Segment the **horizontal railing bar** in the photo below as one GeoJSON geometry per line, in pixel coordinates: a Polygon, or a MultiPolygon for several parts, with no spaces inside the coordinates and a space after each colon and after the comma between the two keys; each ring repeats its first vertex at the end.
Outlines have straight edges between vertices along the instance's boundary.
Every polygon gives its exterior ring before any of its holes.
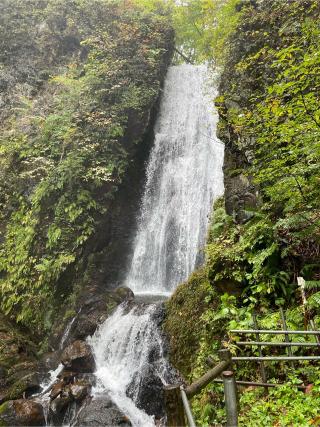
{"type": "MultiPolygon", "coordinates": [[[[276,387],[284,385],[285,384],[275,383],[265,383],[246,381],[236,381],[236,384],[239,385],[245,385],[259,387],[276,387]]],[[[298,385],[294,387],[296,387],[301,390],[305,390],[307,387],[303,385],[298,385]]],[[[219,383],[223,383],[223,380],[221,379],[215,379],[214,382],[219,383]]]]}
{"type": "Polygon", "coordinates": [[[316,343],[304,342],[301,343],[297,342],[289,342],[291,343],[283,342],[271,342],[251,341],[240,341],[234,343],[239,346],[244,346],[248,345],[248,346],[252,345],[263,346],[269,346],[286,347],[293,346],[312,347],[320,347],[320,344],[316,343]]]}
{"type": "Polygon", "coordinates": [[[320,360],[320,356],[262,356],[264,357],[255,356],[241,357],[243,356],[239,357],[232,357],[232,361],[261,361],[280,361],[309,360],[320,360]]]}
{"type": "Polygon", "coordinates": [[[309,331],[287,330],[259,330],[251,329],[249,330],[231,330],[228,332],[234,333],[238,333],[249,334],[253,333],[264,334],[286,334],[305,335],[320,335],[320,331],[309,331]]]}
{"type": "Polygon", "coordinates": [[[188,398],[192,397],[198,393],[215,378],[222,374],[222,372],[228,368],[230,363],[230,359],[229,361],[220,361],[217,365],[202,376],[190,385],[186,387],[185,391],[188,398]]]}
{"type": "Polygon", "coordinates": [[[189,427],[196,427],[196,426],[192,413],[190,406],[185,390],[183,386],[180,386],[181,395],[184,408],[188,421],[189,427]]]}

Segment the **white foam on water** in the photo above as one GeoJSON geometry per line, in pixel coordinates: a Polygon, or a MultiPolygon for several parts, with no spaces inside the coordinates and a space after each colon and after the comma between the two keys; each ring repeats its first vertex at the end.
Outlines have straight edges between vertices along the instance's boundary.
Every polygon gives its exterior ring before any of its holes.
{"type": "Polygon", "coordinates": [[[135,306],[127,312],[125,306],[119,306],[111,317],[105,321],[92,337],[88,338],[88,342],[92,347],[95,358],[97,369],[95,373],[98,381],[93,393],[98,394],[108,394],[116,405],[129,417],[134,426],[154,426],[153,418],[137,408],[134,402],[138,396],[141,374],[144,368],[148,365],[150,352],[158,352],[158,375],[165,382],[163,373],[167,368],[167,362],[163,355],[162,340],[158,329],[152,317],[157,308],[156,304],[150,304],[145,307],[135,306]],[[131,399],[126,395],[130,386],[131,399]]]}

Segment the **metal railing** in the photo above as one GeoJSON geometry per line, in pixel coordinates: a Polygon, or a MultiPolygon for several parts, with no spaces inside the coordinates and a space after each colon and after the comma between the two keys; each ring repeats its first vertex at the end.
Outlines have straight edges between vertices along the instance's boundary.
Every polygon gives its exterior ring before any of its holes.
{"type": "MultiPolygon", "coordinates": [[[[313,349],[317,348],[320,349],[320,331],[315,329],[315,323],[310,321],[311,330],[291,330],[287,328],[286,315],[282,308],[280,308],[280,317],[283,329],[270,330],[268,329],[259,329],[256,315],[253,313],[253,324],[254,328],[250,329],[235,329],[228,331],[232,334],[249,335],[255,336],[255,340],[243,341],[233,341],[237,347],[249,347],[258,346],[258,356],[232,356],[232,362],[248,361],[259,362],[262,382],[254,381],[235,381],[239,385],[246,385],[256,387],[264,387],[266,392],[269,388],[281,386],[281,383],[269,383],[267,380],[267,375],[265,367],[265,362],[276,361],[289,361],[293,367],[295,361],[320,361],[320,356],[316,355],[293,355],[292,347],[308,348],[313,349]],[[263,347],[270,348],[282,348],[286,349],[287,354],[273,356],[263,355],[262,351],[263,347]],[[290,336],[301,335],[315,337],[316,342],[299,342],[291,341],[290,336]],[[269,341],[262,341],[260,338],[261,335],[283,335],[285,341],[279,341],[275,342],[269,341]]],[[[300,385],[296,387],[301,390],[305,390],[306,386],[300,385]]],[[[218,383],[223,381],[216,380],[218,383]]]]}
{"type": "Polygon", "coordinates": [[[201,377],[189,386],[185,386],[180,384],[167,386],[164,388],[165,396],[165,402],[167,418],[167,427],[180,427],[185,426],[185,416],[186,416],[189,427],[196,427],[189,402],[189,399],[197,394],[207,385],[218,377],[222,375],[224,387],[226,411],[228,423],[228,427],[233,427],[237,426],[237,417],[238,411],[236,383],[234,377],[233,371],[229,370],[231,366],[231,352],[227,349],[221,349],[218,353],[220,362],[201,377]]]}
{"type": "Polygon", "coordinates": [[[186,392],[183,386],[180,386],[181,395],[185,413],[187,417],[189,427],[196,427],[196,426],[192,413],[189,402],[187,396],[186,392]]]}
{"type": "MultiPolygon", "coordinates": [[[[295,361],[320,361],[320,356],[314,355],[300,356],[293,355],[293,347],[320,349],[320,331],[316,329],[313,319],[309,321],[310,326],[312,330],[292,330],[288,329],[285,312],[280,307],[280,318],[283,329],[270,330],[266,329],[259,329],[258,325],[257,316],[253,313],[253,329],[235,329],[228,331],[232,334],[251,335],[255,335],[255,340],[245,341],[234,341],[234,344],[239,347],[258,347],[258,356],[231,356],[229,349],[223,349],[218,351],[220,362],[192,384],[188,386],[184,386],[180,384],[165,387],[165,400],[167,416],[167,427],[181,427],[186,425],[185,420],[185,416],[190,427],[196,426],[188,399],[199,393],[203,388],[211,382],[223,383],[224,387],[225,403],[227,422],[226,427],[238,427],[238,410],[237,385],[260,387],[264,387],[267,394],[268,389],[283,385],[279,383],[269,383],[267,380],[267,373],[265,367],[265,362],[274,361],[289,361],[293,365],[295,361]],[[261,376],[262,382],[255,381],[235,380],[234,374],[232,370],[232,363],[242,361],[259,362],[261,376]],[[273,347],[284,348],[288,354],[277,356],[263,356],[263,347],[273,347]],[[296,335],[302,335],[314,337],[317,342],[299,342],[291,341],[290,337],[296,335]],[[260,339],[261,335],[284,335],[284,341],[263,341],[260,339]]],[[[303,292],[304,279],[299,278],[298,283],[303,292]]],[[[296,387],[301,390],[306,390],[306,385],[297,385],[296,387]]],[[[210,367],[214,364],[212,359],[208,357],[207,362],[210,367]]],[[[303,307],[306,312],[306,303],[303,298],[303,307]]]]}

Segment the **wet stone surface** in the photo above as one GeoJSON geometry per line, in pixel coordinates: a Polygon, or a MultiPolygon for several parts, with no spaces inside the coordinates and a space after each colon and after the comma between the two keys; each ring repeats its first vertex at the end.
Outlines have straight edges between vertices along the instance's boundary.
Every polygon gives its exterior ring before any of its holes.
{"type": "Polygon", "coordinates": [[[127,427],[132,426],[130,421],[111,400],[108,395],[104,395],[99,397],[92,400],[88,400],[84,406],[79,413],[77,418],[73,426],[76,427],[90,427],[95,426],[99,427],[110,426],[120,426],[127,427]]]}

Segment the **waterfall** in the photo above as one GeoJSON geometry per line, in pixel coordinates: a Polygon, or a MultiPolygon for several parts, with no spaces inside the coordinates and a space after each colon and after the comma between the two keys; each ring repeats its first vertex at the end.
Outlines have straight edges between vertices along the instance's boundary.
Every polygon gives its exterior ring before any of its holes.
{"type": "Polygon", "coordinates": [[[213,101],[216,94],[215,89],[207,84],[207,66],[180,65],[170,68],[166,79],[159,116],[155,128],[155,140],[147,168],[147,177],[131,265],[125,283],[136,293],[171,293],[179,283],[185,280],[195,268],[205,241],[213,200],[223,193],[223,181],[222,166],[224,149],[216,136],[217,114],[213,109],[213,101]]]}
{"type": "Polygon", "coordinates": [[[94,392],[98,394],[108,390],[109,395],[121,410],[128,416],[135,426],[154,426],[153,419],[143,411],[138,409],[134,403],[137,399],[141,380],[143,373],[151,362],[156,375],[165,383],[168,364],[163,354],[162,340],[156,323],[153,317],[156,313],[158,306],[154,304],[150,304],[145,307],[137,305],[127,311],[124,306],[118,307],[114,314],[105,322],[93,337],[88,340],[94,351],[97,367],[96,375],[99,380],[94,392]],[[126,395],[129,389],[131,398],[126,395]]]}
{"type": "MultiPolygon", "coordinates": [[[[201,259],[201,251],[205,242],[213,200],[223,193],[223,147],[216,136],[217,115],[213,108],[213,100],[217,92],[207,84],[207,70],[205,66],[180,65],[170,68],[165,82],[159,116],[155,128],[155,139],[147,167],[147,176],[136,235],[134,242],[132,260],[124,283],[137,294],[170,294],[178,284],[186,279],[201,259]]],[[[168,370],[163,351],[163,343],[154,316],[158,306],[154,304],[136,305],[129,309],[122,305],[105,322],[88,341],[92,345],[97,367],[96,376],[98,381],[95,393],[108,393],[116,404],[130,419],[134,426],[145,426],[154,425],[154,419],[136,406],[145,367],[152,366],[153,375],[165,383],[168,370]]]]}

